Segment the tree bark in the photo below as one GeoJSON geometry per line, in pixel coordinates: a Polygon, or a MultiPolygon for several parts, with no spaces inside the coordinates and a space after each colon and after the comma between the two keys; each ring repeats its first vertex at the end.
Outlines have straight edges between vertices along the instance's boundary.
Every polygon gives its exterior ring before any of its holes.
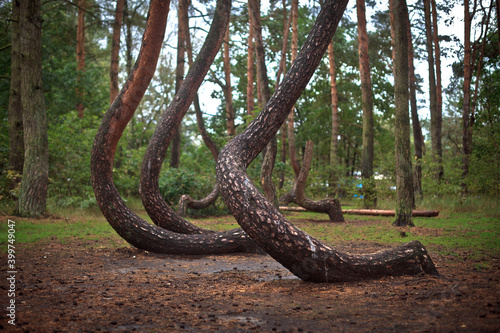
{"type": "MultiPolygon", "coordinates": [[[[250,115],[253,113],[254,107],[254,29],[252,21],[252,15],[249,9],[249,28],[248,45],[247,68],[247,114],[250,115]]],[[[249,3],[253,0],[248,0],[249,3]]]]}
{"type": "Polygon", "coordinates": [[[9,131],[9,169],[21,176],[23,172],[24,156],[23,121],[21,91],[21,64],[20,41],[20,0],[12,0],[12,14],[11,18],[12,26],[11,31],[12,35],[11,40],[11,68],[10,85],[8,111],[9,131]]]}
{"type": "Polygon", "coordinates": [[[361,172],[363,180],[364,207],[371,207],[376,206],[377,201],[376,196],[375,183],[373,177],[374,140],[373,100],[368,47],[368,37],[366,27],[365,0],[357,0],[356,3],[358,23],[358,44],[362,98],[363,120],[363,147],[361,161],[361,172]]]}
{"type": "Polygon", "coordinates": [[[395,146],[397,199],[396,206],[396,217],[394,225],[399,226],[413,226],[412,214],[412,210],[414,206],[414,199],[412,169],[410,145],[410,126],[408,105],[409,97],[408,87],[409,83],[408,52],[408,36],[407,32],[408,14],[406,0],[393,0],[394,8],[394,51],[394,72],[395,76],[394,80],[395,96],[395,146]]]}
{"type": "Polygon", "coordinates": [[[20,43],[21,65],[21,88],[24,134],[24,147],[25,153],[23,171],[18,204],[18,215],[28,217],[36,217],[45,214],[48,183],[48,161],[49,155],[48,146],[47,123],[42,83],[42,52],[41,37],[42,21],[40,11],[40,0],[21,1],[20,8],[20,43]]]}
{"type": "Polygon", "coordinates": [[[264,198],[246,174],[246,168],[276,133],[310,79],[324,54],[346,7],[348,1],[328,0],[324,4],[308,37],[295,62],[272,97],[257,117],[244,132],[230,141],[220,153],[217,165],[217,178],[221,187],[221,193],[224,200],[240,225],[265,251],[296,275],[305,281],[324,282],[335,282],[359,280],[387,275],[418,274],[422,272],[438,274],[424,247],[417,241],[405,244],[395,249],[368,255],[351,255],[340,253],[329,246],[310,236],[287,221],[275,207],[264,198]]]}
{"type": "MultiPolygon", "coordinates": [[[[260,101],[263,106],[269,101],[271,93],[265,60],[265,54],[262,33],[260,13],[260,6],[259,1],[253,0],[255,1],[249,1],[249,9],[252,13],[252,22],[254,26],[254,34],[256,55],[257,71],[257,78],[259,83],[259,87],[261,99],[260,101]]],[[[263,153],[264,157],[261,168],[261,184],[264,190],[266,198],[276,206],[278,205],[275,188],[272,181],[272,174],[276,158],[277,150],[277,142],[275,136],[269,143],[263,153]]]]}
{"type": "MultiPolygon", "coordinates": [[[[462,147],[463,145],[462,170],[462,180],[461,187],[464,194],[468,192],[466,180],[469,172],[469,158],[472,151],[472,141],[473,115],[471,115],[471,88],[472,70],[471,51],[472,51],[470,35],[471,35],[471,23],[474,15],[471,15],[469,5],[469,0],[464,0],[464,57],[463,61],[464,67],[463,100],[463,111],[462,115],[463,129],[462,147]]],[[[473,12],[475,12],[475,7],[473,12]]]]}
{"type": "Polygon", "coordinates": [[[433,40],[430,5],[430,0],[424,0],[424,12],[426,36],[426,42],[428,59],[429,75],[429,91],[430,103],[431,125],[431,140],[433,161],[436,163],[436,178],[439,182],[442,177],[442,162],[441,158],[442,154],[441,149],[441,130],[439,126],[439,119],[437,107],[437,95],[435,73],[434,65],[433,40]]]}
{"type": "MultiPolygon", "coordinates": [[[[179,201],[177,212],[178,215],[183,216],[187,214],[187,208],[196,209],[203,209],[213,204],[217,199],[219,195],[220,189],[217,183],[215,183],[214,187],[210,194],[203,199],[197,200],[188,195],[182,195],[179,201]]],[[[194,106],[198,128],[204,142],[211,152],[216,162],[217,161],[219,150],[207,131],[204,124],[203,117],[199,101],[198,94],[196,94],[194,100],[194,106]]],[[[193,61],[192,46],[189,33],[187,35],[187,45],[188,61],[191,68],[193,65],[193,61]]]]}
{"type": "Polygon", "coordinates": [[[410,101],[412,125],[415,156],[415,161],[413,177],[414,183],[414,192],[415,196],[421,199],[423,198],[422,181],[422,162],[424,141],[421,127],[418,115],[418,111],[416,95],[416,82],[414,62],[414,51],[412,43],[412,39],[410,22],[408,16],[407,28],[408,48],[409,83],[410,93],[410,101]]]}
{"type": "Polygon", "coordinates": [[[118,86],[119,59],[120,41],[120,35],[123,18],[123,14],[124,0],[117,0],[115,15],[115,18],[113,26],[112,45],[111,57],[110,72],[110,103],[111,105],[118,94],[119,89],[118,86]]]}
{"type": "Polygon", "coordinates": [[[84,107],[83,102],[84,94],[83,90],[81,86],[81,76],[84,71],[85,73],[85,20],[86,0],[78,0],[78,13],[77,36],[77,94],[78,102],[77,100],[76,110],[79,118],[83,118],[84,114],[84,107]]]}
{"type": "Polygon", "coordinates": [[[434,45],[435,59],[434,57],[435,62],[436,80],[436,122],[435,120],[437,143],[437,151],[438,155],[439,167],[438,171],[441,179],[444,173],[444,169],[442,163],[442,108],[442,91],[441,68],[441,60],[437,20],[438,20],[437,13],[436,0],[430,0],[432,9],[432,36],[434,45]]]}
{"type": "MultiPolygon", "coordinates": [[[[296,155],[295,137],[294,128],[294,107],[292,107],[287,120],[288,143],[289,149],[290,162],[296,178],[298,177],[300,171],[300,167],[296,155]]],[[[291,64],[293,64],[297,56],[298,50],[298,0],[292,0],[291,5],[290,15],[292,16],[292,29],[291,52],[291,64]]]]}
{"type": "Polygon", "coordinates": [[[228,26],[225,37],[225,40],[223,44],[223,60],[224,64],[225,84],[224,94],[225,98],[226,106],[226,113],[227,135],[232,138],[236,133],[235,130],[235,117],[233,105],[231,77],[230,50],[230,44],[229,46],[230,38],[230,31],[228,26]]]}
{"type": "Polygon", "coordinates": [[[221,247],[225,242],[229,249],[239,246],[243,250],[255,251],[256,247],[249,237],[240,229],[236,229],[226,232],[214,233],[213,231],[200,228],[183,219],[172,210],[166,203],[160,193],[159,186],[159,176],[162,164],[167,152],[167,148],[174,130],[183,118],[196,95],[197,91],[221,46],[228,25],[231,5],[229,0],[219,0],[217,4],[216,13],[207,38],[195,62],[192,66],[173,100],[160,120],[156,129],[151,138],[144,157],[141,172],[141,185],[140,192],[143,204],[150,217],[155,224],[165,229],[179,233],[188,234],[206,234],[210,242],[217,241],[221,247]]]}
{"type": "Polygon", "coordinates": [[[334,193],[336,193],[337,189],[338,173],[337,175],[338,163],[338,146],[339,124],[338,97],[338,92],[336,80],[336,72],[334,56],[334,48],[333,41],[331,41],[328,48],[329,62],[330,86],[331,98],[332,120],[331,136],[330,147],[330,167],[332,168],[329,187],[332,188],[334,193]]]}
{"type": "MultiPolygon", "coordinates": [[[[188,14],[188,9],[190,4],[190,0],[178,0],[178,32],[177,55],[176,80],[176,93],[178,92],[183,82],[185,69],[186,39],[187,34],[190,33],[185,28],[189,25],[186,23],[189,19],[188,14]]],[[[178,168],[180,164],[181,147],[181,143],[182,121],[178,125],[173,136],[171,145],[170,168],[178,168]]]]}
{"type": "Polygon", "coordinates": [[[314,201],[306,197],[305,192],[305,187],[309,172],[310,171],[313,154],[313,149],[314,145],[312,141],[307,141],[302,166],[298,177],[296,181],[295,190],[295,203],[310,211],[319,212],[328,214],[331,222],[343,222],[345,221],[343,216],[339,200],[334,198],[314,201]]]}
{"type": "MultiPolygon", "coordinates": [[[[132,117],[146,90],[154,74],[163,39],[169,8],[169,1],[157,0],[151,0],[148,19],[139,56],[132,72],[117,98],[105,114],[95,139],[91,159],[91,172],[93,188],[99,207],[110,224],[120,236],[133,245],[141,249],[157,253],[188,254],[226,253],[230,252],[255,250],[255,243],[244,240],[249,238],[241,230],[240,234],[243,241],[228,237],[225,233],[212,234],[186,235],[172,232],[150,224],[139,217],[127,207],[113,183],[112,172],[113,161],[117,145],[125,127],[132,117]]],[[[221,11],[228,12],[231,5],[222,5],[219,0],[216,17],[221,11]]],[[[185,80],[189,86],[193,77],[188,76],[185,80]]],[[[207,40],[208,44],[218,42],[214,40],[207,40]]],[[[222,23],[222,27],[218,26],[218,30],[226,28],[222,23]]],[[[176,128],[174,124],[170,129],[176,128]]]]}

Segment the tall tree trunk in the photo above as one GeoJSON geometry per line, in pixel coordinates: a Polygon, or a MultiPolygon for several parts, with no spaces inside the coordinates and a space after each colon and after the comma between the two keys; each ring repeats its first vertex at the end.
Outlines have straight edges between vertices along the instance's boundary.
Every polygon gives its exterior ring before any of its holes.
{"type": "Polygon", "coordinates": [[[223,60],[224,64],[225,84],[224,94],[225,98],[226,106],[226,113],[227,135],[232,138],[235,134],[235,117],[233,105],[232,91],[231,80],[231,73],[230,54],[229,50],[230,46],[229,44],[230,40],[230,32],[229,25],[226,32],[225,39],[223,45],[223,60]]]}
{"type": "Polygon", "coordinates": [[[435,123],[436,129],[436,135],[437,141],[436,146],[438,157],[438,161],[440,161],[438,171],[441,179],[443,177],[444,171],[442,163],[442,111],[443,107],[442,94],[441,66],[441,55],[439,43],[438,27],[437,20],[438,22],[436,0],[430,0],[432,9],[432,28],[433,38],[435,57],[436,85],[436,119],[435,123]]]}
{"type": "Polygon", "coordinates": [[[9,133],[9,169],[20,175],[23,173],[24,155],[23,124],[23,118],[21,92],[21,64],[20,41],[20,0],[12,0],[12,14],[11,18],[12,26],[11,31],[12,35],[11,40],[11,72],[8,111],[9,133]]]}
{"type": "Polygon", "coordinates": [[[413,226],[412,215],[412,210],[414,206],[414,199],[412,169],[410,142],[410,126],[408,104],[409,98],[408,87],[409,83],[408,52],[408,36],[407,32],[408,14],[406,0],[393,0],[394,18],[394,44],[395,48],[394,57],[394,72],[395,76],[394,80],[395,94],[395,148],[396,170],[397,204],[396,202],[396,217],[394,225],[399,226],[413,226]]]}
{"type": "Polygon", "coordinates": [[[252,21],[252,14],[249,9],[249,28],[248,45],[247,68],[247,114],[250,115],[253,113],[254,107],[254,29],[252,21]]]}
{"type": "Polygon", "coordinates": [[[48,182],[48,142],[46,113],[42,85],[42,52],[41,37],[42,21],[40,11],[40,0],[31,1],[21,1],[20,8],[20,30],[21,76],[21,88],[24,134],[25,157],[18,204],[18,212],[20,216],[33,217],[45,214],[48,182]]]}
{"type": "Polygon", "coordinates": [[[86,0],[78,0],[78,13],[77,36],[77,97],[77,101],[76,110],[79,118],[83,118],[84,114],[84,107],[83,102],[84,94],[83,90],[81,86],[81,76],[84,71],[85,73],[85,20],[86,0]]]}
{"type": "Polygon", "coordinates": [[[360,72],[362,96],[363,122],[363,145],[361,165],[361,172],[363,180],[364,207],[375,207],[377,201],[376,196],[375,183],[373,177],[374,141],[373,99],[368,47],[368,37],[366,27],[365,0],[357,0],[356,2],[358,25],[358,39],[360,72]]]}
{"type": "MultiPolygon", "coordinates": [[[[186,34],[189,33],[184,27],[188,26],[185,21],[189,20],[188,13],[188,9],[190,4],[190,0],[179,0],[178,5],[178,32],[177,55],[176,80],[176,94],[183,82],[185,69],[186,38],[186,34]]],[[[180,164],[181,146],[181,142],[182,122],[180,122],[175,132],[171,145],[170,168],[178,168],[180,164]]]]}
{"type": "MultiPolygon", "coordinates": [[[[464,66],[463,101],[463,111],[462,115],[463,127],[463,139],[462,181],[461,185],[463,195],[468,192],[466,180],[469,172],[469,158],[472,151],[472,140],[473,116],[471,113],[471,81],[472,75],[471,46],[471,41],[470,37],[471,33],[471,24],[473,17],[471,14],[469,6],[469,0],[464,0],[464,58],[463,62],[464,66]]],[[[475,7],[473,12],[475,12],[475,7]]]]}
{"type": "Polygon", "coordinates": [[[112,45],[111,57],[110,72],[110,103],[111,105],[118,94],[119,89],[118,86],[119,59],[120,41],[120,35],[123,17],[123,9],[125,0],[117,0],[115,15],[115,18],[113,26],[112,45]]]}
{"type": "MultiPolygon", "coordinates": [[[[300,167],[297,160],[296,153],[295,139],[294,126],[294,107],[292,107],[287,120],[288,139],[289,153],[291,165],[295,175],[295,180],[298,176],[300,171],[300,167]]],[[[292,29],[291,52],[291,63],[293,64],[297,56],[298,48],[298,0],[292,0],[291,5],[290,15],[292,16],[292,29]]]]}
{"type": "Polygon", "coordinates": [[[441,132],[439,126],[437,106],[437,95],[435,73],[434,64],[433,39],[430,4],[430,0],[424,0],[424,15],[425,21],[426,41],[428,61],[430,107],[431,123],[431,139],[433,160],[436,165],[436,178],[439,182],[442,177],[442,163],[440,150],[441,144],[441,132]]]}
{"type": "MultiPolygon", "coordinates": [[[[125,127],[132,117],[146,90],[154,74],[158,58],[162,45],[170,1],[158,0],[152,0],[142,44],[138,59],[132,73],[128,78],[120,93],[106,113],[94,141],[91,159],[91,169],[92,183],[97,202],[104,216],[121,237],[138,248],[158,253],[181,254],[200,254],[255,250],[255,245],[241,230],[239,234],[229,231],[227,237],[223,234],[209,234],[187,235],[173,232],[148,223],[131,211],[120,196],[113,182],[113,161],[117,145],[125,127]]],[[[211,29],[219,33],[215,35],[209,33],[204,48],[215,51],[210,53],[210,57],[201,60],[211,64],[221,44],[228,20],[230,9],[230,3],[222,3],[218,1],[216,10],[217,14],[211,29]]],[[[191,95],[175,99],[183,108],[183,112],[175,112],[178,117],[175,122],[180,122],[183,115],[188,109],[197,88],[187,89],[200,84],[205,75],[188,75],[180,91],[188,90],[191,95]]],[[[171,137],[178,123],[171,123],[169,135],[171,137]]]]}
{"type": "MultiPolygon", "coordinates": [[[[254,28],[255,48],[256,52],[257,74],[258,84],[262,100],[260,101],[263,106],[266,105],[271,95],[270,87],[265,60],[265,54],[262,33],[260,13],[260,4],[258,0],[249,1],[249,10],[252,11],[252,16],[254,28]]],[[[267,146],[264,153],[264,158],[261,169],[261,183],[265,192],[266,198],[276,206],[278,205],[275,189],[272,180],[272,174],[275,162],[277,151],[277,144],[276,137],[274,137],[267,146]]]]}
{"type": "Polygon", "coordinates": [[[418,115],[417,101],[416,96],[416,82],[414,62],[414,51],[412,43],[412,39],[410,22],[408,16],[407,28],[408,48],[409,83],[410,87],[410,101],[412,124],[415,158],[414,172],[413,176],[414,184],[414,192],[415,196],[421,199],[423,197],[422,182],[422,162],[424,141],[421,127],[418,115]]]}
{"type": "MultiPolygon", "coordinates": [[[[278,70],[275,88],[278,88],[282,74],[286,73],[286,59],[288,40],[292,15],[287,16],[286,4],[286,0],[282,0],[283,12],[283,41],[282,50],[279,69],[278,70]]],[[[284,166],[286,162],[286,150],[287,126],[286,121],[282,126],[280,130],[281,136],[281,161],[284,166]]],[[[279,175],[279,183],[278,188],[281,189],[283,188],[285,177],[285,171],[283,167],[279,175]]]]}
{"type": "Polygon", "coordinates": [[[323,56],[345,9],[348,1],[328,0],[324,5],[297,59],[268,103],[246,130],[229,142],[221,152],[217,166],[217,176],[221,189],[221,193],[226,203],[240,225],[266,252],[297,276],[306,281],[323,282],[337,282],[376,278],[386,275],[419,274],[423,272],[430,274],[437,274],[435,267],[421,243],[417,241],[405,244],[393,250],[385,251],[369,255],[350,255],[339,252],[309,235],[288,222],[277,209],[262,196],[246,174],[246,168],[277,132],[294,104],[306,86],[323,56]]]}
{"type": "Polygon", "coordinates": [[[331,136],[330,145],[330,167],[332,168],[330,180],[330,188],[332,188],[335,194],[337,190],[338,173],[337,175],[339,162],[338,157],[338,146],[339,124],[338,97],[338,92],[336,80],[336,76],[334,54],[334,45],[331,41],[328,48],[329,62],[330,85],[331,93],[331,98],[332,120],[331,136]]]}

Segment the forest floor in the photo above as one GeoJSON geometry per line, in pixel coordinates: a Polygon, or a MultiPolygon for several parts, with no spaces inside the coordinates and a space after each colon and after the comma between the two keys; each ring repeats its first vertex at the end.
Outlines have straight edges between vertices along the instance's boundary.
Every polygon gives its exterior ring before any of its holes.
{"type": "MultiPolygon", "coordinates": [[[[9,325],[4,303],[9,288],[4,273],[0,285],[3,311],[0,315],[0,331],[33,332],[273,332],[500,332],[500,252],[475,255],[469,252],[443,252],[436,246],[429,248],[430,254],[442,276],[406,276],[348,283],[307,283],[300,280],[267,255],[243,254],[196,256],[158,255],[135,249],[124,243],[117,246],[111,239],[90,240],[73,237],[61,243],[55,236],[53,239],[18,245],[16,249],[16,326],[9,325]]],[[[370,242],[350,241],[336,247],[344,252],[367,253],[385,249],[388,245],[370,242]]]]}

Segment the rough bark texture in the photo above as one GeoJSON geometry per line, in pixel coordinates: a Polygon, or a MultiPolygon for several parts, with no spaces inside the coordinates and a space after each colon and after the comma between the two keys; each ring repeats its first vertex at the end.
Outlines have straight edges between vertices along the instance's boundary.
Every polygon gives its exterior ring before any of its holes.
{"type": "Polygon", "coordinates": [[[21,76],[21,88],[24,134],[24,143],[25,153],[23,171],[18,204],[18,212],[20,216],[32,217],[39,216],[45,213],[48,182],[48,161],[49,157],[46,112],[42,84],[42,52],[41,37],[42,21],[40,11],[40,0],[21,1],[20,8],[20,30],[21,76]]]}
{"type": "Polygon", "coordinates": [[[421,198],[423,197],[422,182],[422,163],[424,140],[418,114],[417,100],[416,95],[416,82],[414,62],[414,51],[412,43],[412,39],[410,21],[408,16],[407,28],[408,44],[408,55],[409,77],[409,83],[410,103],[412,124],[414,147],[415,160],[413,177],[414,183],[414,193],[416,197],[421,198]]]}
{"type": "Polygon", "coordinates": [[[23,171],[24,157],[23,122],[23,118],[21,96],[21,74],[20,39],[20,0],[12,0],[12,6],[11,51],[11,68],[10,85],[8,111],[9,133],[9,169],[21,175],[23,171]]]}
{"type": "Polygon", "coordinates": [[[247,233],[269,254],[296,275],[306,281],[325,282],[336,282],[375,278],[386,275],[417,274],[424,272],[431,274],[438,274],[426,251],[418,241],[408,243],[391,250],[368,255],[351,255],[340,253],[300,230],[287,221],[275,207],[264,198],[251,181],[246,172],[247,167],[278,130],[311,77],[324,54],[346,7],[347,1],[330,0],[325,2],[307,39],[296,60],[280,85],[262,111],[243,133],[234,138],[220,153],[217,168],[217,176],[221,189],[222,196],[238,222],[247,233]]]}
{"type": "MultiPolygon", "coordinates": [[[[172,232],[150,224],[139,217],[127,207],[114,185],[112,171],[114,157],[117,145],[125,127],[132,117],[148,86],[154,74],[163,39],[170,1],[152,0],[140,53],[132,72],[117,98],[105,114],[95,139],[91,159],[91,172],[94,191],[99,207],[110,224],[120,236],[133,245],[141,249],[159,253],[182,254],[194,254],[223,253],[255,249],[254,243],[239,242],[234,239],[229,240],[224,233],[217,234],[185,235],[172,232]]],[[[241,230],[241,236],[246,237],[241,230]]]]}
{"type": "MultiPolygon", "coordinates": [[[[443,107],[442,92],[441,67],[441,54],[439,42],[438,27],[437,21],[438,19],[437,11],[436,0],[430,0],[432,9],[432,34],[434,49],[435,56],[434,58],[435,62],[436,94],[436,125],[437,135],[439,139],[437,142],[437,151],[439,155],[438,160],[441,161],[442,159],[442,142],[441,138],[442,134],[442,111],[443,107]]],[[[439,172],[442,178],[443,171],[443,167],[441,164],[439,167],[439,172]]]]}
{"type": "Polygon", "coordinates": [[[424,0],[424,14],[425,20],[426,40],[429,74],[429,92],[430,104],[431,126],[431,137],[432,153],[433,159],[437,166],[436,171],[436,177],[439,181],[442,177],[442,163],[441,158],[442,154],[441,149],[441,130],[438,125],[439,124],[437,110],[437,102],[436,85],[434,63],[433,43],[430,4],[430,0],[424,0]]]}
{"type": "Polygon", "coordinates": [[[331,98],[332,120],[331,134],[330,149],[330,166],[332,169],[329,186],[333,189],[334,193],[337,191],[337,182],[338,176],[336,170],[338,167],[338,158],[337,154],[338,148],[339,122],[338,99],[338,92],[336,80],[336,72],[334,56],[334,45],[331,41],[328,48],[329,62],[330,86],[331,98]]]}
{"type": "Polygon", "coordinates": [[[406,0],[393,0],[394,8],[394,51],[394,72],[395,76],[394,80],[395,96],[395,146],[397,199],[396,206],[396,217],[394,225],[401,226],[413,226],[412,211],[414,204],[413,179],[412,170],[410,142],[410,127],[408,103],[409,99],[408,84],[409,86],[408,51],[408,40],[407,29],[408,13],[406,0]]]}
{"type": "Polygon", "coordinates": [[[334,198],[314,201],[306,197],[305,190],[306,183],[311,166],[314,145],[312,141],[307,141],[301,169],[295,185],[295,193],[296,197],[294,202],[310,211],[319,212],[328,214],[331,222],[344,222],[344,218],[342,212],[339,200],[334,198]]]}
{"type": "Polygon", "coordinates": [[[85,71],[85,18],[86,0],[78,0],[78,13],[77,36],[77,98],[79,99],[77,102],[76,109],[79,117],[83,118],[84,114],[83,95],[83,91],[80,86],[80,79],[81,73],[85,71]]]}
{"type": "Polygon", "coordinates": [[[364,203],[365,207],[369,207],[376,206],[376,200],[375,183],[373,179],[374,138],[373,102],[371,78],[368,47],[368,37],[366,27],[365,4],[365,0],[357,0],[356,2],[358,25],[358,44],[362,98],[363,120],[363,146],[361,160],[361,172],[363,180],[363,187],[364,203]]]}
{"type": "Polygon", "coordinates": [[[120,41],[120,35],[123,17],[124,0],[117,0],[116,8],[115,13],[115,18],[113,26],[112,45],[111,55],[110,74],[110,104],[112,103],[118,94],[119,89],[118,84],[119,59],[120,41]]]}
{"type": "Polygon", "coordinates": [[[141,172],[141,185],[140,192],[143,204],[153,222],[164,229],[186,234],[211,234],[213,239],[218,239],[221,244],[228,243],[230,249],[233,243],[241,244],[241,248],[255,249],[255,245],[247,235],[240,229],[235,229],[227,232],[219,233],[200,228],[183,219],[168,206],[161,195],[159,188],[159,179],[162,163],[166,155],[168,145],[172,137],[174,130],[183,118],[196,95],[198,89],[221,46],[228,24],[231,5],[229,0],[219,0],[209,34],[201,50],[173,100],[160,120],[156,129],[151,138],[144,157],[141,172]]]}

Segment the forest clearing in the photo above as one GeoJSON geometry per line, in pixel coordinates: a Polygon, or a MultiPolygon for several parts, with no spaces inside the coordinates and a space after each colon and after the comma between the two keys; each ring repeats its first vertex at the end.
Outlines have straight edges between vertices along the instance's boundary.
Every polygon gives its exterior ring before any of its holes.
{"type": "MultiPolygon", "coordinates": [[[[500,253],[498,217],[490,218],[464,213],[431,218],[419,218],[415,228],[391,227],[391,218],[348,216],[343,224],[331,224],[318,213],[294,213],[287,217],[316,237],[320,237],[344,252],[367,253],[381,250],[412,238],[418,238],[426,245],[441,275],[435,278],[427,275],[394,277],[343,283],[309,283],[303,282],[266,254],[239,254],[196,256],[159,255],[136,249],[121,239],[97,213],[67,218],[57,217],[30,221],[16,220],[18,240],[17,247],[17,315],[15,328],[5,324],[7,318],[2,314],[3,330],[19,332],[179,332],[411,332],[497,332],[500,328],[500,253]],[[52,231],[43,231],[46,225],[52,225],[52,231]],[[407,233],[406,239],[400,236],[401,230],[407,233]]],[[[213,217],[193,220],[197,224],[209,228],[233,228],[236,224],[232,217],[213,217]]],[[[2,216],[2,236],[6,227],[2,216]]],[[[2,293],[7,288],[2,280],[2,293]]]]}
{"type": "Polygon", "coordinates": [[[0,76],[0,153],[0,222],[3,281],[0,330],[24,332],[164,331],[221,332],[500,332],[500,129],[500,1],[373,1],[355,0],[288,1],[124,0],[13,0],[0,6],[0,76]]]}

